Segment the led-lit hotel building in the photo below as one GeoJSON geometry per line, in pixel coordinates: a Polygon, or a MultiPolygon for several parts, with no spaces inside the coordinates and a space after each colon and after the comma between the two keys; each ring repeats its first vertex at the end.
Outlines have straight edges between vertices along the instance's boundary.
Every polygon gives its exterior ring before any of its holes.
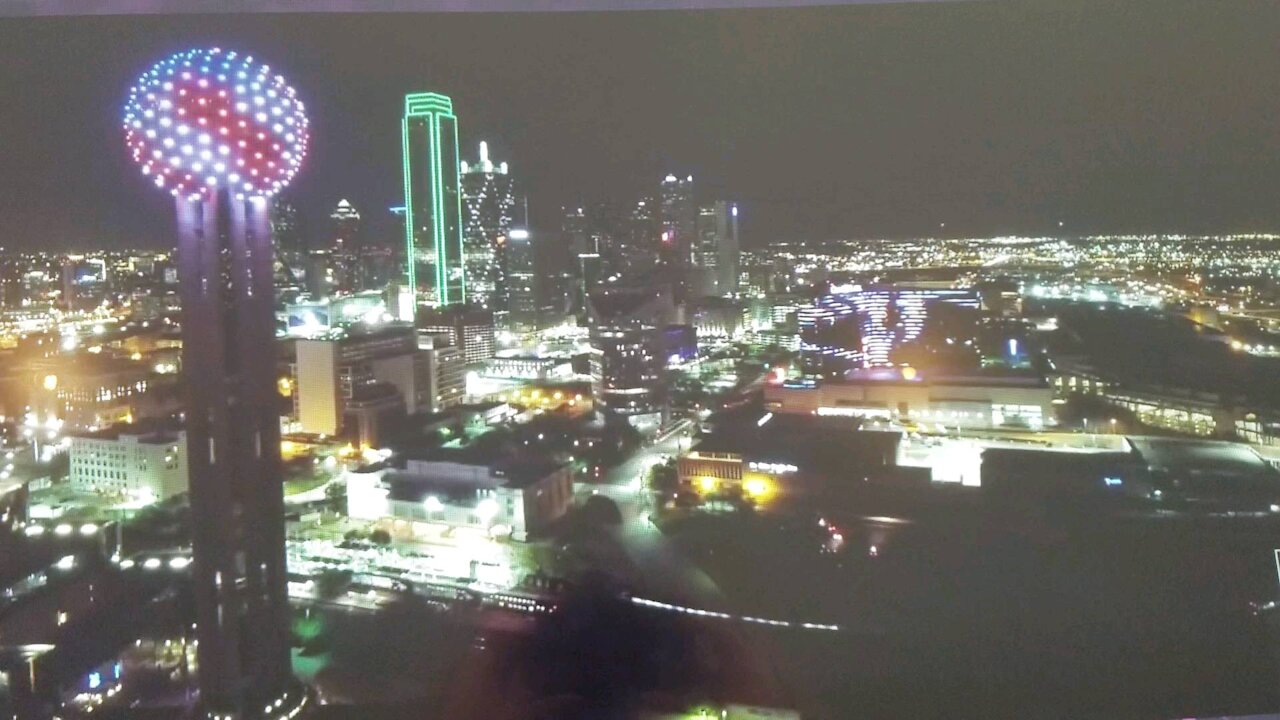
{"type": "Polygon", "coordinates": [[[977,309],[980,301],[974,292],[965,290],[899,288],[884,288],[835,293],[819,298],[813,305],[801,308],[797,314],[800,331],[802,357],[806,365],[812,367],[833,361],[848,368],[889,366],[891,350],[915,339],[921,332],[931,304],[944,302],[977,309]]]}
{"type": "Polygon", "coordinates": [[[450,97],[435,93],[414,93],[406,96],[402,131],[406,242],[406,259],[409,286],[413,289],[416,302],[442,306],[467,302],[466,272],[462,227],[462,204],[459,189],[459,160],[456,119],[450,97]]]}

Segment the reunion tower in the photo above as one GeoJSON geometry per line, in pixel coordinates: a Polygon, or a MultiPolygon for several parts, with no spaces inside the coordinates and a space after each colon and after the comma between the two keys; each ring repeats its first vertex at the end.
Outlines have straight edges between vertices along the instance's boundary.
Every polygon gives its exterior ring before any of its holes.
{"type": "Polygon", "coordinates": [[[254,57],[216,48],[197,48],[175,54],[145,71],[130,90],[124,117],[125,140],[134,160],[156,186],[174,196],[177,228],[190,485],[201,712],[214,720],[294,717],[306,702],[305,691],[291,675],[280,455],[280,431],[274,375],[273,288],[273,247],[269,222],[269,198],[288,184],[304,159],[308,143],[308,119],[293,87],[254,57]]]}

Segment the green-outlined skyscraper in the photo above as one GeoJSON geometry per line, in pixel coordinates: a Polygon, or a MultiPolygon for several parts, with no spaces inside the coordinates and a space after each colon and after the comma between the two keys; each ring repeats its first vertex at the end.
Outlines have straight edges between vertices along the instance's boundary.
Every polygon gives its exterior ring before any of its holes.
{"type": "Polygon", "coordinates": [[[457,126],[451,99],[439,93],[413,93],[405,96],[405,113],[402,124],[403,162],[405,202],[406,254],[409,287],[413,290],[415,303],[429,301],[441,306],[465,303],[467,299],[462,235],[457,126]]]}

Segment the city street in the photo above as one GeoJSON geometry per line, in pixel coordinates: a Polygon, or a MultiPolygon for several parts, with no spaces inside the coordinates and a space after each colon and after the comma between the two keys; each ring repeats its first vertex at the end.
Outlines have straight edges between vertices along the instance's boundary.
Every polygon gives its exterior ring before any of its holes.
{"type": "Polygon", "coordinates": [[[649,519],[648,493],[643,488],[643,478],[650,466],[664,461],[664,456],[675,458],[691,443],[692,427],[686,426],[651,446],[641,448],[630,458],[607,473],[603,484],[580,485],[580,492],[597,492],[611,498],[618,506],[624,522],[615,530],[617,540],[638,571],[643,585],[642,591],[648,597],[709,610],[720,610],[726,606],[724,595],[707,574],[685,556],[674,542],[663,534],[649,519]]]}

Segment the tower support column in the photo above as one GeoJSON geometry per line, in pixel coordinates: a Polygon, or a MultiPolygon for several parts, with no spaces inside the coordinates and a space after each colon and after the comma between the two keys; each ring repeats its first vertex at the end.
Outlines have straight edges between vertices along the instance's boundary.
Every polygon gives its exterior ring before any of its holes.
{"type": "Polygon", "coordinates": [[[179,279],[183,313],[183,363],[193,536],[193,579],[196,610],[201,706],[205,717],[227,720],[234,718],[284,717],[304,700],[304,692],[291,675],[279,423],[274,366],[272,246],[266,199],[235,200],[224,189],[199,200],[177,198],[179,279]]]}

